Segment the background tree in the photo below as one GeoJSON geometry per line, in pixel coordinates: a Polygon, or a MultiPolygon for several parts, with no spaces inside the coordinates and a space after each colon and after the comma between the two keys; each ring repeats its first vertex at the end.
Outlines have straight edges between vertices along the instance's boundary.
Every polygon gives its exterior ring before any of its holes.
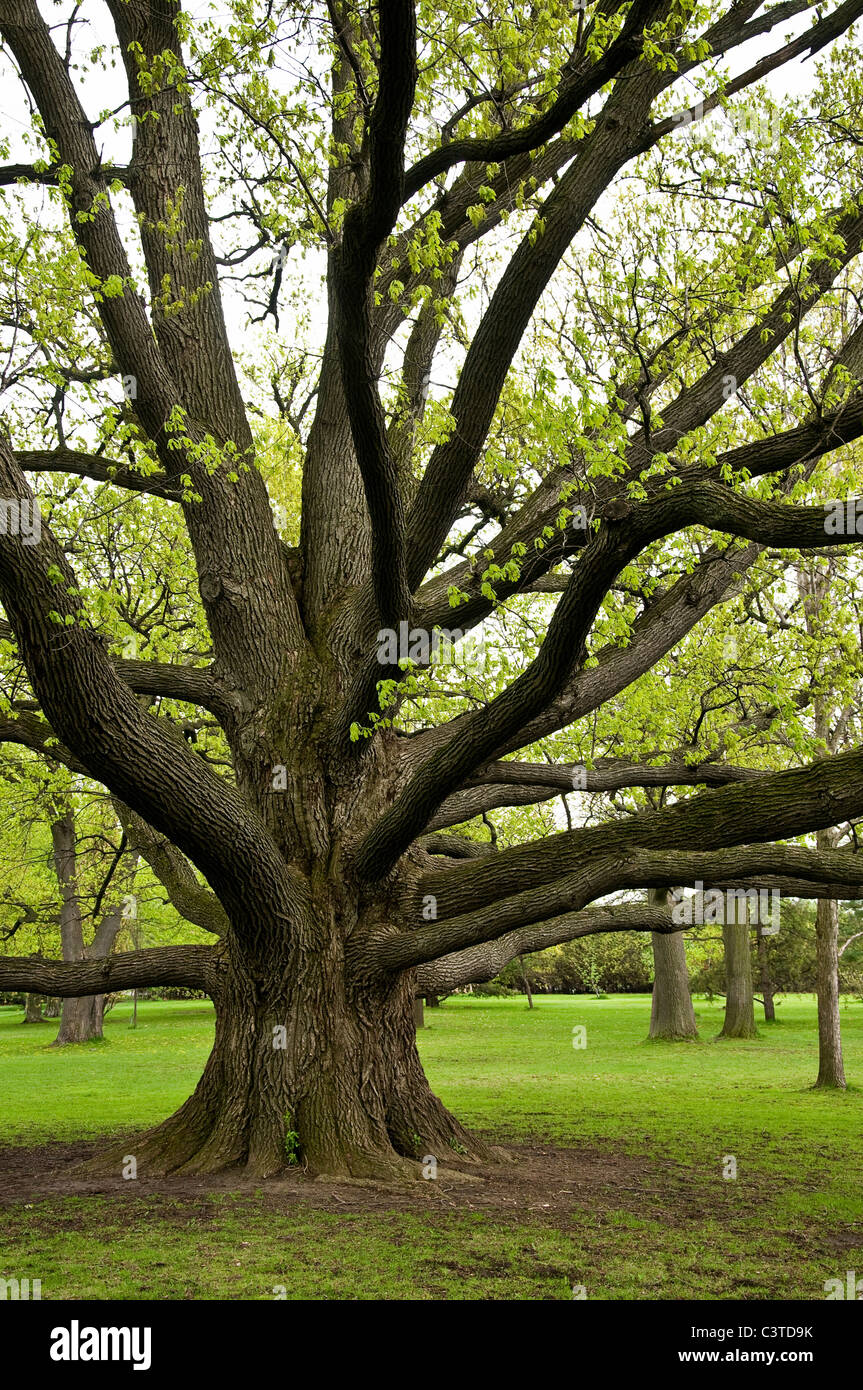
{"type": "MultiPolygon", "coordinates": [[[[698,1033],[692,1001],[686,959],[684,932],[654,933],[651,939],[654,964],[654,974],[649,1037],[675,1041],[697,1038],[698,1033]]],[[[647,900],[653,905],[665,908],[670,903],[670,896],[664,889],[650,889],[647,900]]]]}
{"type": "Polygon", "coordinates": [[[725,971],[725,1012],[720,1037],[739,1038],[753,1038],[757,1036],[754,1011],[754,998],[749,913],[741,904],[742,909],[736,917],[728,913],[722,925],[725,971]]]}
{"type": "Polygon", "coordinates": [[[769,937],[763,925],[759,923],[756,930],[759,982],[759,987],[761,991],[765,1022],[775,1022],[775,990],[771,970],[770,953],[768,943],[769,937]]]}
{"type": "MultiPolygon", "coordinates": [[[[101,844],[98,858],[107,864],[96,891],[91,912],[93,930],[90,942],[85,941],[85,887],[83,883],[74,808],[67,799],[66,804],[52,807],[51,828],[52,854],[60,896],[60,930],[62,959],[69,963],[109,957],[128,914],[134,875],[134,858],[120,867],[126,848],[125,839],[121,837],[115,850],[109,843],[110,853],[106,855],[101,844]]],[[[103,993],[63,1000],[60,1029],[53,1045],[59,1046],[96,1040],[102,1037],[105,1002],[103,993]]]]}
{"type": "Polygon", "coordinates": [[[27,993],[26,998],[24,1023],[40,1023],[42,1019],[43,998],[37,994],[27,993]]]}

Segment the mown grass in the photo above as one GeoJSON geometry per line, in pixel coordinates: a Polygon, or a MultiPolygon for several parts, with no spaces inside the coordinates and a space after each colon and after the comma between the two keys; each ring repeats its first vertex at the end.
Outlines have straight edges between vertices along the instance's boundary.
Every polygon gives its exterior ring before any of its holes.
{"type": "MultiPolygon", "coordinates": [[[[569,1299],[579,1283],[592,1299],[824,1298],[823,1282],[854,1268],[863,1275],[863,1091],[852,1083],[863,1074],[863,1005],[843,1005],[846,1069],[853,1086],[843,1095],[812,1091],[817,1044],[814,1000],[795,996],[780,1003],[778,1022],[753,1042],[712,1041],[721,1023],[721,1005],[696,1001],[703,1041],[689,1045],[645,1042],[650,1000],[643,996],[606,998],[540,996],[532,1012],[523,1000],[459,997],[428,1013],[419,1044],[433,1085],[462,1119],[506,1142],[564,1146],[608,1158],[609,1182],[578,1187],[553,1210],[480,1210],[421,1183],[412,1210],[385,1198],[377,1210],[340,1210],[337,1204],[279,1201],[268,1188],[235,1193],[201,1186],[201,1197],[129,1190],[120,1196],[45,1196],[7,1208],[0,1217],[0,1276],[42,1278],[43,1298],[274,1298],[284,1290],[287,1299],[569,1299]],[[737,1181],[722,1180],[723,1159],[736,1157],[737,1181]],[[576,1024],[587,1027],[587,1048],[571,1046],[576,1024]],[[614,1177],[621,1156],[629,1172],[614,1177]]],[[[0,1134],[4,1143],[35,1144],[145,1127],[170,1114],[193,1088],[212,1039],[212,1012],[207,1004],[143,1004],[137,1031],[130,1030],[125,1002],[109,1015],[103,1044],[51,1051],[56,1024],[20,1026],[21,1012],[0,1008],[0,1134]]]]}
{"type": "Polygon", "coordinates": [[[277,1215],[261,1197],[218,1196],[204,1219],[156,1198],[138,1198],[120,1211],[117,1202],[97,1197],[42,1200],[27,1211],[14,1212],[4,1238],[3,1274],[42,1279],[42,1299],[343,1300],[570,1300],[579,1285],[590,1300],[821,1299],[824,1279],[844,1276],[850,1253],[825,1257],[802,1251],[793,1237],[772,1232],[729,1231],[725,1223],[707,1221],[688,1231],[622,1214],[579,1215],[565,1231],[511,1219],[505,1223],[489,1214],[348,1214],[296,1209],[277,1215]]]}
{"type": "Polygon", "coordinates": [[[854,1081],[863,1077],[863,1004],[851,999],[842,1005],[843,1042],[849,1089],[845,1094],[811,1089],[817,1072],[817,1018],[814,998],[793,996],[781,1000],[775,1025],[760,1024],[757,1040],[717,1040],[723,1017],[722,1001],[695,1000],[700,1042],[668,1043],[646,1041],[650,1001],[644,996],[540,996],[531,1012],[521,1000],[469,997],[448,1001],[444,1009],[425,1013],[432,1026],[421,1034],[425,1065],[441,1098],[472,1124],[511,1138],[535,1136],[569,1146],[607,1142],[617,1150],[680,1159],[689,1164],[718,1167],[722,1156],[735,1155],[739,1171],[818,1182],[825,1199],[863,1218],[863,1089],[854,1081]],[[572,1028],[586,1027],[586,1048],[573,1048],[572,1028]]]}
{"type": "Polygon", "coordinates": [[[23,1026],[23,1011],[0,1006],[0,1134],[3,1142],[35,1144],[52,1140],[68,1140],[148,1126],[168,1116],[193,1091],[212,1045],[215,1019],[210,1002],[138,1003],[138,1028],[130,1029],[131,1003],[122,1000],[106,1017],[103,1042],[52,1049],[59,1025],[57,1019],[23,1026]]]}

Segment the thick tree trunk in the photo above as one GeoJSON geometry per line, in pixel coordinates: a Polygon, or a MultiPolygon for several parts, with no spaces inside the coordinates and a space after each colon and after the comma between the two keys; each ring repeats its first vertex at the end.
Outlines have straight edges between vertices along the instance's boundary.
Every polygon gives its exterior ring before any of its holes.
{"type": "Polygon", "coordinates": [[[748,920],[740,922],[725,922],[722,927],[725,961],[726,1001],[723,1028],[718,1036],[730,1038],[753,1038],[757,1036],[754,1012],[754,1000],[749,925],[748,920]]]}
{"type": "Polygon", "coordinates": [[[839,1003],[839,958],[838,951],[839,909],[836,900],[818,899],[816,916],[816,966],[819,1046],[819,1069],[815,1086],[825,1088],[846,1089],[843,1057],[839,1003]]]}
{"type": "Polygon", "coordinates": [[[47,996],[45,1000],[44,1017],[47,1019],[56,1019],[61,1017],[63,1001],[59,998],[52,996],[47,996]]]}
{"type": "Polygon", "coordinates": [[[25,1016],[22,1022],[26,1024],[39,1023],[43,1021],[43,1017],[42,1010],[44,1001],[44,997],[40,995],[32,993],[27,993],[25,1003],[25,1016]]]}
{"type": "Polygon", "coordinates": [[[215,995],[216,1029],[214,1047],[195,1092],[176,1114],[138,1140],[132,1139],[85,1165],[93,1172],[115,1171],[129,1153],[137,1157],[139,1174],[204,1173],[243,1164],[255,1176],[269,1177],[297,1161],[310,1173],[399,1180],[422,1177],[422,1159],[431,1154],[440,1162],[493,1161],[495,1152],[481,1139],[467,1132],[430,1090],[416,1049],[413,974],[409,972],[386,984],[352,986],[345,981],[344,958],[335,941],[318,938],[313,956],[310,935],[294,945],[308,964],[298,973],[275,935],[261,939],[257,962],[242,957],[233,938],[223,943],[215,995]]]}
{"type": "Polygon", "coordinates": [[[60,1028],[52,1046],[61,1046],[98,1040],[103,1037],[104,995],[98,995],[87,997],[64,999],[62,1005],[60,1028]]]}
{"type": "Polygon", "coordinates": [[[775,1022],[774,988],[770,972],[769,952],[766,937],[760,925],[757,934],[757,941],[760,984],[762,994],[765,1022],[775,1022]]]}
{"type": "Polygon", "coordinates": [[[422,997],[417,996],[414,1000],[414,1020],[415,1028],[419,1029],[425,1027],[424,1018],[424,1007],[422,997]]]}
{"type": "MultiPolygon", "coordinates": [[[[674,1041],[692,1040],[698,1036],[691,995],[683,933],[651,933],[654,965],[654,977],[649,1038],[674,1041]]],[[[648,893],[650,906],[666,906],[669,894],[663,889],[650,889],[648,893]]]]}

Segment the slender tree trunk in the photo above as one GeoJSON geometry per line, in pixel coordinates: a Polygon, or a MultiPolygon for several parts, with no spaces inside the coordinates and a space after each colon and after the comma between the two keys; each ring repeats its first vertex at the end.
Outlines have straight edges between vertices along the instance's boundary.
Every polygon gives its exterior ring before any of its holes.
{"type": "Polygon", "coordinates": [[[757,944],[760,980],[760,986],[762,994],[765,1022],[775,1022],[774,990],[770,972],[769,952],[767,942],[763,929],[759,926],[757,933],[757,944]]]}
{"type": "Polygon", "coordinates": [[[522,979],[527,997],[529,1009],[534,1009],[532,992],[528,976],[525,967],[523,958],[519,957],[522,979]]]}
{"type": "Polygon", "coordinates": [[[22,1022],[26,1024],[39,1023],[43,1020],[42,1010],[44,1002],[44,996],[31,993],[27,993],[25,1003],[25,1016],[22,1022]]]}
{"type": "MultiPolygon", "coordinates": [[[[674,1041],[695,1039],[698,1035],[692,1001],[683,933],[651,933],[654,965],[654,977],[649,1038],[674,1041]]],[[[669,896],[665,889],[649,889],[648,894],[650,905],[665,906],[669,896]]]]}
{"type": "MultiPolygon", "coordinates": [[[[77,848],[74,815],[68,808],[52,825],[52,837],[54,861],[62,902],[60,922],[63,960],[69,962],[110,955],[122,923],[122,909],[119,903],[105,912],[89,948],[85,947],[77,875],[77,848]]],[[[103,1037],[104,995],[64,999],[60,1010],[61,1024],[53,1047],[98,1040],[103,1037]]]]}
{"type": "MultiPolygon", "coordinates": [[[[837,901],[818,899],[816,914],[816,984],[819,1042],[819,1068],[815,1086],[837,1089],[846,1089],[842,1048],[839,1003],[839,911],[837,901]]],[[[817,624],[817,604],[823,600],[826,588],[826,576],[820,572],[818,578],[809,575],[805,581],[807,626],[811,635],[817,624]]],[[[835,750],[829,707],[823,693],[815,699],[815,733],[831,751],[835,750]]],[[[822,828],[816,834],[816,846],[819,851],[835,850],[840,835],[835,828],[822,828]]]]}
{"type": "Polygon", "coordinates": [[[418,996],[414,999],[414,1020],[415,1028],[418,1029],[425,1027],[424,1018],[424,1009],[422,997],[418,996]]]}
{"type": "Polygon", "coordinates": [[[818,900],[816,915],[816,967],[819,1049],[819,1069],[815,1086],[825,1088],[846,1089],[844,1068],[839,1003],[838,950],[839,907],[836,900],[818,900]]]}
{"type": "MultiPolygon", "coordinates": [[[[819,1069],[815,1086],[824,1088],[846,1089],[844,1068],[839,1001],[839,906],[836,900],[818,899],[816,914],[816,979],[819,1046],[819,1069]]],[[[833,849],[836,843],[835,831],[819,831],[816,838],[818,849],[833,849]]]]}
{"type": "Polygon", "coordinates": [[[677,1040],[695,1039],[698,1035],[690,989],[683,933],[659,934],[654,932],[652,939],[654,966],[654,979],[649,1036],[654,1039],[677,1040]]]}
{"type": "Polygon", "coordinates": [[[748,908],[744,908],[744,921],[726,921],[722,928],[725,963],[726,999],[723,1027],[719,1036],[730,1038],[753,1038],[757,1036],[754,1011],[754,998],[748,908]]]}
{"type": "MultiPolygon", "coordinates": [[[[53,858],[62,901],[60,921],[63,961],[75,962],[86,958],[77,875],[77,856],[75,820],[71,810],[67,809],[52,824],[53,858]]],[[[103,1035],[103,995],[84,998],[63,1000],[60,1027],[52,1046],[62,1046],[101,1039],[103,1035]]]]}

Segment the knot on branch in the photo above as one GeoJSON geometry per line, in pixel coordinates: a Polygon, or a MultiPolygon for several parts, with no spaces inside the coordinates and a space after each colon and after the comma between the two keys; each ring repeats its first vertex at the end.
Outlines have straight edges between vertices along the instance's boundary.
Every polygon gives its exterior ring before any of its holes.
{"type": "Polygon", "coordinates": [[[224,587],[221,577],[216,574],[202,574],[199,581],[199,590],[202,600],[206,602],[212,602],[221,596],[224,591],[224,587]]]}
{"type": "Polygon", "coordinates": [[[604,507],[601,513],[603,520],[610,522],[619,522],[632,514],[633,506],[631,502],[624,498],[618,497],[610,500],[604,507]]]}

